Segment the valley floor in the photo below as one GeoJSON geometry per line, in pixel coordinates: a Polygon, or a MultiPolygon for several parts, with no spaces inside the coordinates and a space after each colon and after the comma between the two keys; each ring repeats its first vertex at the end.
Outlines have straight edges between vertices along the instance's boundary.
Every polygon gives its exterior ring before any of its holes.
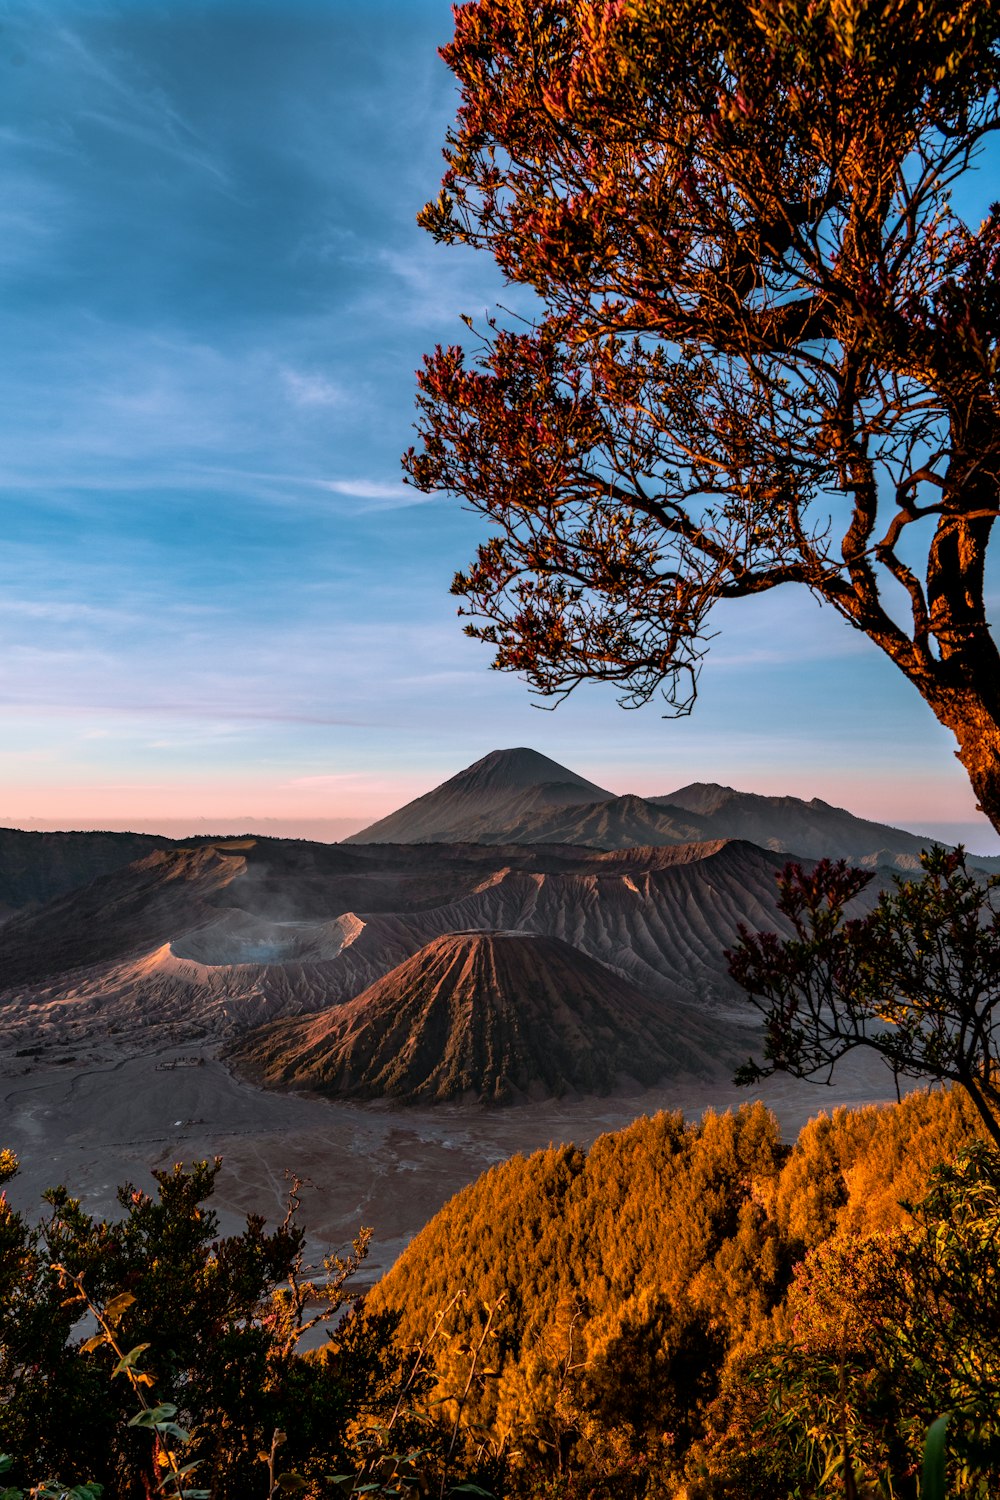
{"type": "Polygon", "coordinates": [[[215,1044],[188,1044],[117,1053],[108,1045],[92,1061],[23,1069],[23,1062],[11,1058],[0,1070],[0,1146],[16,1151],[22,1171],[7,1189],[13,1205],[34,1216],[44,1188],[63,1182],[92,1214],[114,1214],[116,1185],[126,1181],[151,1190],[150,1169],[221,1154],[224,1160],[213,1201],[224,1232],[236,1231],[247,1212],[281,1218],[287,1190],[286,1169],[308,1179],[300,1218],[309,1231],[308,1253],[316,1259],[333,1249],[343,1250],[362,1224],[374,1226],[375,1236],[367,1267],[371,1280],[381,1274],[444,1202],[483,1171],[511,1154],[571,1140],[585,1147],[599,1134],[661,1109],[681,1109],[690,1117],[760,1097],[777,1112],[785,1137],[791,1140],[809,1117],[838,1105],[883,1102],[895,1097],[891,1077],[875,1058],[843,1068],[833,1088],[820,1088],[786,1079],[770,1080],[754,1091],[727,1084],[668,1084],[631,1095],[511,1106],[490,1111],[457,1105],[428,1108],[341,1104],[314,1097],[260,1090],[235,1077],[217,1057],[215,1044]]]}

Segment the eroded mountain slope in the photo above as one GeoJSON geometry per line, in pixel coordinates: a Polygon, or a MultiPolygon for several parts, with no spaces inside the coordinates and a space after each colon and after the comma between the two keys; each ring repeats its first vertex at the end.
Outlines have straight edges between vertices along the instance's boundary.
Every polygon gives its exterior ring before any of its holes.
{"type": "Polygon", "coordinates": [[[490,1103],[577,1093],[607,1093],[623,1083],[650,1085],[668,1076],[713,1076],[728,1050],[718,1033],[689,1008],[651,1001],[621,975],[559,939],[527,932],[471,931],[437,937],[350,1002],[304,1018],[286,1018],[252,1032],[238,1042],[231,1056],[251,1076],[271,1085],[295,1085],[346,1098],[391,1098],[403,1102],[437,1102],[455,1098],[490,1103]]]}

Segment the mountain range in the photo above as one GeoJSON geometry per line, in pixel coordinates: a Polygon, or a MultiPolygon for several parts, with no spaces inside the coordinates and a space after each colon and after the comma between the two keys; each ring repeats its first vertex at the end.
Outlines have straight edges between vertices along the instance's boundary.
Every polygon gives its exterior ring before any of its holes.
{"type": "MultiPolygon", "coordinates": [[[[709,783],[694,783],[667,794],[647,797],[614,794],[529,748],[494,751],[435,789],[343,841],[347,845],[386,844],[568,844],[610,850],[656,845],[676,845],[736,838],[808,859],[844,857],[860,865],[914,869],[929,839],[863,818],[819,800],[752,794],[709,783]]],[[[159,850],[231,844],[234,836],[202,833],[183,839],[143,833],[103,832],[39,832],[0,828],[0,921],[25,908],[37,907],[159,850]]],[[[278,839],[251,834],[263,846],[313,847],[307,841],[278,839]]],[[[969,862],[985,870],[1000,870],[1000,857],[972,856],[969,862]]]]}
{"type": "MultiPolygon", "coordinates": [[[[441,785],[344,841],[349,844],[458,842],[480,844],[524,843],[539,844],[569,843],[610,850],[646,845],[673,845],[737,838],[807,858],[846,858],[861,865],[915,868],[930,839],[862,818],[820,800],[746,793],[712,783],[694,783],[667,794],[648,797],[613,794],[531,749],[519,747],[491,753],[441,785]]],[[[1000,857],[976,857],[982,868],[1000,869],[1000,857]]]]}
{"type": "Polygon", "coordinates": [[[782,857],[740,841],[608,851],[559,846],[332,846],[245,839],[196,848],[160,850],[0,927],[0,1032],[14,1026],[54,1038],[72,1023],[186,1025],[227,1034],[288,1013],[315,1011],[352,998],[433,939],[456,931],[497,929],[525,931],[556,937],[616,969],[646,995],[691,1005],[730,1002],[736,994],[722,954],[742,920],[753,926],[774,924],[774,877],[782,857]]]}
{"type": "Polygon", "coordinates": [[[244,1038],[233,1057],[268,1083],[304,1084],[361,1098],[384,1093],[398,1099],[531,1097],[533,1089],[573,1091],[719,1065],[751,1045],[750,1013],[723,957],[740,927],[783,929],[775,910],[775,876],[790,853],[806,859],[829,855],[872,865],[881,881],[914,864],[925,841],[819,802],[757,796],[699,783],[658,798],[618,797],[530,749],[495,751],[428,794],[339,845],[252,837],[170,842],[149,835],[0,833],[0,900],[12,913],[0,928],[0,1035],[15,1051],[41,1060],[104,1035],[244,1038]]]}

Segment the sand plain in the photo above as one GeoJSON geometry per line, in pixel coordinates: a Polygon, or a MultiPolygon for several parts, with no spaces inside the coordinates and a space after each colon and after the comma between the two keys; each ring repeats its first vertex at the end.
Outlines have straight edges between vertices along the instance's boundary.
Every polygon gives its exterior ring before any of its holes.
{"type": "Polygon", "coordinates": [[[362,1223],[376,1231],[364,1279],[379,1276],[444,1202],[483,1171],[512,1154],[570,1140],[586,1147],[596,1136],[660,1109],[682,1109],[689,1118],[759,1097],[775,1110],[788,1140],[819,1110],[894,1099],[893,1080],[877,1059],[858,1060],[827,1088],[776,1078],[751,1091],[725,1083],[672,1082],[631,1094],[484,1108],[447,1104],[425,1107],[341,1103],[303,1094],[266,1091],[236,1077],[219,1058],[217,1043],[151,1043],[139,1047],[95,1049],[88,1061],[34,1065],[9,1055],[0,1061],[0,1144],[16,1151],[22,1170],[8,1187],[8,1199],[32,1218],[41,1212],[44,1188],[63,1183],[93,1214],[115,1214],[117,1185],[125,1182],[152,1191],[151,1169],[218,1155],[224,1158],[213,1203],[224,1234],[238,1230],[246,1213],[261,1213],[271,1222],[283,1214],[290,1170],[307,1180],[300,1217],[308,1232],[307,1255],[316,1264],[329,1250],[344,1250],[362,1223]]]}

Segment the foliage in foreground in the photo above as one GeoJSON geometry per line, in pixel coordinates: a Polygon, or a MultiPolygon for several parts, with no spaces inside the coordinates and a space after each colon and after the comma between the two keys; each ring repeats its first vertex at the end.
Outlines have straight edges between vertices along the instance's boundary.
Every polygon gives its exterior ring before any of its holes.
{"type": "MultiPolygon", "coordinates": [[[[220,1163],[157,1173],[156,1199],[126,1184],[117,1194],[123,1215],[115,1221],[93,1219],[62,1187],[47,1193],[48,1216],[33,1228],[0,1197],[0,1450],[14,1457],[10,1482],[25,1489],[43,1474],[96,1478],[109,1498],[153,1494],[171,1467],[161,1432],[140,1417],[146,1385],[169,1417],[160,1419],[188,1433],[183,1461],[210,1478],[213,1498],[248,1500],[269,1490],[266,1456],[276,1430],[284,1434],[281,1468],[309,1479],[342,1469],[349,1460],[349,1431],[359,1415],[384,1405],[393,1364],[392,1318],[347,1311],[347,1279],[364,1254],[365,1236],[347,1261],[328,1262],[322,1286],[302,1278],[303,1231],[294,1222],[295,1195],[285,1220],[271,1232],[254,1216],[241,1234],[218,1238],[217,1217],[206,1206],[220,1163]],[[320,1358],[303,1358],[295,1348],[303,1331],[318,1320],[328,1324],[339,1316],[320,1358]]],[[[2,1168],[6,1178],[17,1166],[7,1152],[2,1168]]]]}
{"type": "Polygon", "coordinates": [[[1000,1156],[980,1141],[963,1151],[956,1162],[938,1168],[909,1225],[873,1235],[837,1235],[811,1252],[797,1269],[780,1317],[786,1340],[735,1360],[726,1374],[701,1455],[703,1479],[695,1494],[782,1500],[787,1495],[819,1495],[853,1481],[863,1493],[884,1500],[917,1500],[925,1435],[935,1413],[946,1413],[951,1494],[992,1500],[1000,1474],[1000,1156]]]}
{"type": "Polygon", "coordinates": [[[42,1477],[62,1474],[84,1500],[161,1496],[264,1497],[432,1496],[663,1497],[692,1500],[811,1500],[841,1492],[869,1500],[916,1500],[924,1432],[946,1412],[948,1494],[986,1500],[1000,1471],[1000,1168],[965,1097],[958,1091],[910,1095],[900,1106],[836,1112],[809,1122],[792,1149],[782,1144],[774,1118],[759,1104],[690,1124],[663,1114],[597,1140],[587,1153],[567,1146],[508,1161],[465,1190],[436,1216],[359,1310],[342,1309],[348,1265],[334,1268],[328,1297],[300,1278],[301,1237],[291,1218],[271,1232],[252,1219],[243,1234],[220,1239],[205,1203],[216,1169],[206,1165],[160,1174],[158,1199],[123,1188],[119,1222],[92,1221],[62,1190],[49,1194],[49,1216],[36,1231],[4,1204],[0,1213],[0,1453],[11,1454],[10,1496],[74,1494],[42,1477]],[[298,1333],[318,1313],[342,1312],[318,1355],[297,1353],[298,1333]]]}
{"type": "Polygon", "coordinates": [[[750,1061],[737,1077],[751,1083],[781,1070],[798,1077],[828,1079],[838,1062],[857,1048],[873,1051],[883,1057],[896,1076],[959,1084],[970,1097],[996,1147],[1000,1148],[1000,874],[986,877],[967,868],[963,850],[936,848],[921,855],[922,875],[915,879],[896,879],[867,916],[848,919],[844,909],[873,879],[872,873],[822,859],[810,872],[790,863],[779,878],[778,909],[792,925],[793,937],[783,941],[774,932],[751,933],[741,925],[739,946],[727,955],[733,975],[765,1017],[764,1065],[750,1061]]]}

